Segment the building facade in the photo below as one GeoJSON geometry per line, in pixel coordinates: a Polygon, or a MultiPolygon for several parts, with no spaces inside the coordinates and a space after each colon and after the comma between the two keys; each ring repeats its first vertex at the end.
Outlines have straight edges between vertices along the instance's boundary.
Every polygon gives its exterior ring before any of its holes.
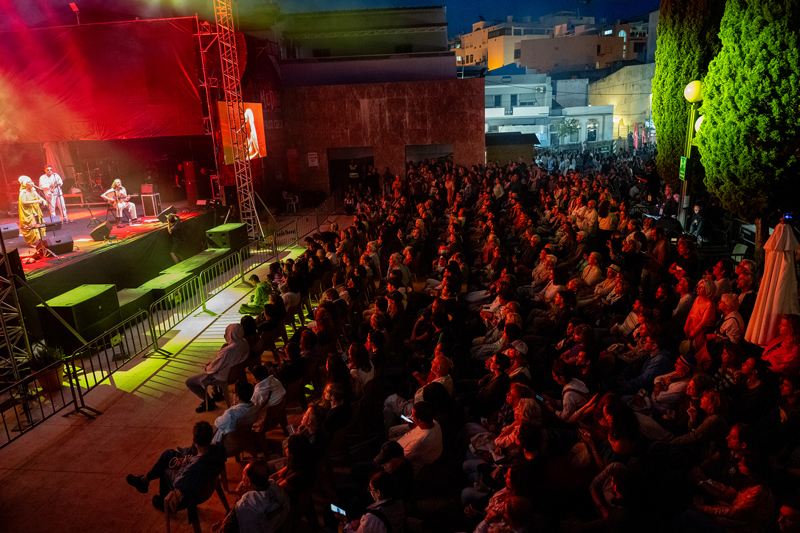
{"type": "Polygon", "coordinates": [[[651,111],[652,101],[652,81],[655,71],[655,63],[627,66],[601,80],[595,82],[589,85],[589,103],[593,106],[613,106],[614,138],[627,138],[628,131],[632,132],[635,124],[650,124],[652,117],[651,111]]]}

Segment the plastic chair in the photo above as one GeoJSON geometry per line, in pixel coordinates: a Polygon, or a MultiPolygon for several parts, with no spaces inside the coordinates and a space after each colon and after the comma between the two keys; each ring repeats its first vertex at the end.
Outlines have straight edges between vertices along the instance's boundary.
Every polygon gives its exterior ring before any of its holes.
{"type": "Polygon", "coordinates": [[[297,206],[299,203],[299,197],[290,193],[287,191],[283,191],[282,195],[286,203],[286,209],[288,213],[290,205],[294,213],[297,213],[297,206]]]}
{"type": "MultiPolygon", "coordinates": [[[[238,428],[234,431],[223,436],[222,443],[225,448],[227,458],[236,457],[238,462],[241,462],[239,457],[242,452],[247,452],[254,456],[256,455],[256,442],[255,435],[249,426],[238,428]]],[[[230,494],[226,470],[225,471],[224,467],[220,475],[224,489],[230,494]]]]}
{"type": "MultiPolygon", "coordinates": [[[[220,499],[227,514],[230,510],[230,506],[224,493],[220,481],[221,474],[218,474],[202,487],[198,495],[197,504],[188,509],[189,523],[191,523],[195,532],[200,533],[201,530],[197,513],[197,505],[204,503],[216,492],[220,499]]],[[[170,522],[170,511],[165,508],[166,527],[167,533],[171,533],[170,522]]]]}

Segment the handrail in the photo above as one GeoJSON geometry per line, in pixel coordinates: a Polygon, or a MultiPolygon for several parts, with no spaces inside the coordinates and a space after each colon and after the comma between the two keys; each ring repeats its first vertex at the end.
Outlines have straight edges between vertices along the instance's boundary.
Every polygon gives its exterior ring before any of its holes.
{"type": "Polygon", "coordinates": [[[24,377],[0,391],[0,397],[6,405],[2,416],[5,441],[0,442],[1,449],[46,420],[76,401],[74,389],[70,380],[71,397],[64,393],[63,378],[59,384],[63,385],[56,391],[50,390],[45,391],[43,387],[34,386],[32,391],[31,386],[36,380],[41,384],[44,379],[47,383],[51,381],[50,372],[64,365],[64,361],[56,361],[45,367],[24,377]],[[13,413],[13,417],[5,414],[9,411],[13,413]],[[10,427],[13,422],[15,426],[10,427]]]}
{"type": "Polygon", "coordinates": [[[154,347],[154,353],[158,353],[157,341],[180,322],[200,307],[205,300],[200,283],[200,278],[196,275],[172,291],[150,304],[148,316],[150,331],[154,347]],[[164,324],[168,324],[169,327],[163,328],[164,324]]]}

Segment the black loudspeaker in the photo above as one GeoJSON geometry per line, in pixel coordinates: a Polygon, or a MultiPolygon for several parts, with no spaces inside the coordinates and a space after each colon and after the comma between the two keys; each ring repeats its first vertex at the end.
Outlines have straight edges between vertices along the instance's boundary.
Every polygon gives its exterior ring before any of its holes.
{"type": "Polygon", "coordinates": [[[160,213],[157,216],[158,220],[163,223],[167,223],[168,222],[168,218],[170,214],[176,214],[177,210],[173,206],[169,206],[160,213]]]}
{"type": "MultiPolygon", "coordinates": [[[[8,252],[6,258],[9,264],[12,274],[15,274],[24,281],[26,279],[19,254],[18,249],[13,249],[8,252]]],[[[0,271],[4,275],[6,274],[2,271],[0,271]]]]}
{"type": "Polygon", "coordinates": [[[229,248],[232,250],[238,250],[247,245],[248,239],[247,226],[243,223],[229,223],[211,229],[207,231],[207,237],[213,248],[229,248]]]}
{"type": "MultiPolygon", "coordinates": [[[[83,336],[86,341],[90,341],[120,322],[119,304],[115,284],[88,284],[83,285],[47,301],[48,306],[74,329],[83,336]]],[[[45,340],[50,344],[62,347],[67,354],[71,354],[75,350],[81,346],[81,342],[61,324],[43,305],[39,304],[37,309],[45,340]]]]}
{"type": "Polygon", "coordinates": [[[90,233],[90,235],[94,241],[99,242],[107,240],[112,230],[114,223],[107,221],[93,229],[90,233]]]}
{"type": "Polygon", "coordinates": [[[68,235],[60,238],[50,237],[45,237],[43,240],[44,247],[48,249],[57,255],[65,254],[73,251],[74,243],[71,236],[68,235]]]}
{"type": "Polygon", "coordinates": [[[188,206],[191,207],[195,207],[197,200],[197,187],[195,171],[195,161],[185,161],[183,164],[188,206]]]}
{"type": "Polygon", "coordinates": [[[222,196],[221,194],[222,205],[226,207],[238,206],[238,194],[237,189],[235,185],[226,185],[222,187],[222,196]]]}
{"type": "Polygon", "coordinates": [[[20,235],[19,230],[19,226],[15,223],[11,224],[0,226],[0,231],[3,239],[12,239],[17,237],[20,235]]]}
{"type": "Polygon", "coordinates": [[[43,217],[43,223],[47,225],[54,225],[54,226],[46,228],[52,230],[60,230],[62,227],[62,220],[57,215],[52,217],[43,217]]]}

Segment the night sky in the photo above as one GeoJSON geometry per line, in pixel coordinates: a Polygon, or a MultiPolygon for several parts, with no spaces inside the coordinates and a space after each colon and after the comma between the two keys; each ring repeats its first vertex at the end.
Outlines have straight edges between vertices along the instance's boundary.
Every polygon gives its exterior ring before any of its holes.
{"type": "MultiPolygon", "coordinates": [[[[640,15],[658,9],[660,0],[595,0],[588,3],[571,0],[542,0],[534,1],[510,0],[490,2],[483,0],[450,0],[438,1],[390,0],[285,0],[277,2],[283,12],[316,11],[435,5],[446,5],[450,37],[471,30],[471,24],[478,21],[481,14],[487,21],[504,18],[508,15],[537,17],[561,10],[580,10],[581,14],[610,20],[640,15]]],[[[83,23],[128,19],[138,16],[142,18],[154,18],[176,16],[192,16],[196,13],[208,20],[213,20],[213,0],[74,0],[81,11],[81,19],[83,23]]],[[[24,26],[31,27],[52,26],[75,23],[75,16],[69,7],[69,0],[4,0],[1,4],[0,31],[24,26]]],[[[237,0],[240,16],[244,16],[266,3],[265,0],[237,0]]]]}

